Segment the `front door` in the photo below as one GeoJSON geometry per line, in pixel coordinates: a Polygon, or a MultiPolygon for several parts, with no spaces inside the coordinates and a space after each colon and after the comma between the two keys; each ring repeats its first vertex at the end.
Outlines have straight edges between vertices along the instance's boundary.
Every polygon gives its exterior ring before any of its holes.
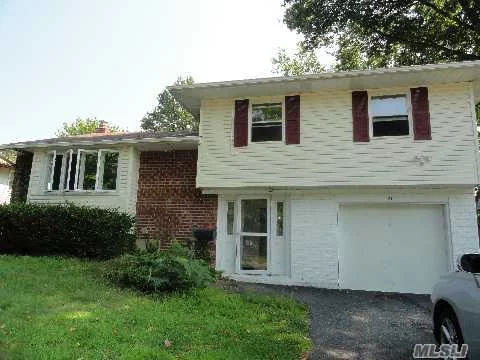
{"type": "Polygon", "coordinates": [[[241,199],[239,210],[239,227],[240,231],[237,238],[237,269],[242,273],[260,273],[267,272],[269,266],[270,220],[269,200],[264,198],[258,198],[254,199],[241,199]]]}

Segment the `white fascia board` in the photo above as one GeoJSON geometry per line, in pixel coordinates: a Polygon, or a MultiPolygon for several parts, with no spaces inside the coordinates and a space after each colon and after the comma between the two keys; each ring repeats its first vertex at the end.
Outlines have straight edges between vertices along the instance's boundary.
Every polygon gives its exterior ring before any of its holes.
{"type": "Polygon", "coordinates": [[[463,82],[480,80],[480,61],[468,61],[455,63],[387,68],[371,70],[363,70],[343,72],[330,72],[291,77],[275,77],[195,84],[168,87],[168,89],[179,102],[195,116],[199,117],[201,99],[216,98],[239,98],[260,96],[298,94],[335,90],[359,90],[400,86],[421,86],[430,84],[463,82]]]}
{"type": "Polygon", "coordinates": [[[39,148],[75,147],[90,146],[115,145],[130,145],[155,143],[164,144],[185,144],[198,145],[200,137],[196,136],[192,136],[188,137],[173,137],[155,138],[133,139],[112,140],[106,139],[99,141],[90,140],[76,141],[68,141],[70,142],[61,141],[53,143],[51,142],[21,143],[23,142],[0,145],[0,150],[15,149],[33,150],[39,148]]]}

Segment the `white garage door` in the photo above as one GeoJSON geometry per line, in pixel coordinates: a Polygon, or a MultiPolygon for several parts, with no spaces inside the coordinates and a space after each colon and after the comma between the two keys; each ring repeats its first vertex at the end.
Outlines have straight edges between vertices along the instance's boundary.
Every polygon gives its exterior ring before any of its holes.
{"type": "Polygon", "coordinates": [[[340,226],[339,277],[341,288],[350,289],[372,290],[415,293],[430,293],[433,285],[438,280],[439,275],[448,271],[448,254],[443,207],[439,205],[397,205],[384,206],[380,205],[362,205],[342,206],[340,213],[340,226]]]}

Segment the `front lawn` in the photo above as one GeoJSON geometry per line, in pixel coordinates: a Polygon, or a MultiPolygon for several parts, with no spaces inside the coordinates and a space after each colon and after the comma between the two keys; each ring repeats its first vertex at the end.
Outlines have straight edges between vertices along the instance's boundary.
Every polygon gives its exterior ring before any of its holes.
{"type": "Polygon", "coordinates": [[[309,346],[306,308],[291,300],[254,294],[234,294],[212,288],[197,291],[189,295],[171,295],[163,298],[142,295],[131,291],[118,289],[99,278],[99,263],[67,259],[0,256],[0,359],[7,359],[241,359],[299,359],[309,346]]]}

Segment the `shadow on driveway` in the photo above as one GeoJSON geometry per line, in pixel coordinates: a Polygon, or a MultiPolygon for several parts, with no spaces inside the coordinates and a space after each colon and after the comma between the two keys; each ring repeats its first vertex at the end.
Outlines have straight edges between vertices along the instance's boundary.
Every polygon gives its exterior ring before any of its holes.
{"type": "Polygon", "coordinates": [[[239,291],[250,291],[274,293],[292,297],[309,306],[310,312],[310,334],[313,345],[308,359],[333,359],[337,360],[350,359],[358,360],[363,359],[391,360],[412,359],[413,348],[415,343],[434,343],[431,327],[431,313],[429,295],[420,295],[358,291],[322,289],[303,287],[293,287],[240,283],[235,283],[234,288],[239,291]]]}

